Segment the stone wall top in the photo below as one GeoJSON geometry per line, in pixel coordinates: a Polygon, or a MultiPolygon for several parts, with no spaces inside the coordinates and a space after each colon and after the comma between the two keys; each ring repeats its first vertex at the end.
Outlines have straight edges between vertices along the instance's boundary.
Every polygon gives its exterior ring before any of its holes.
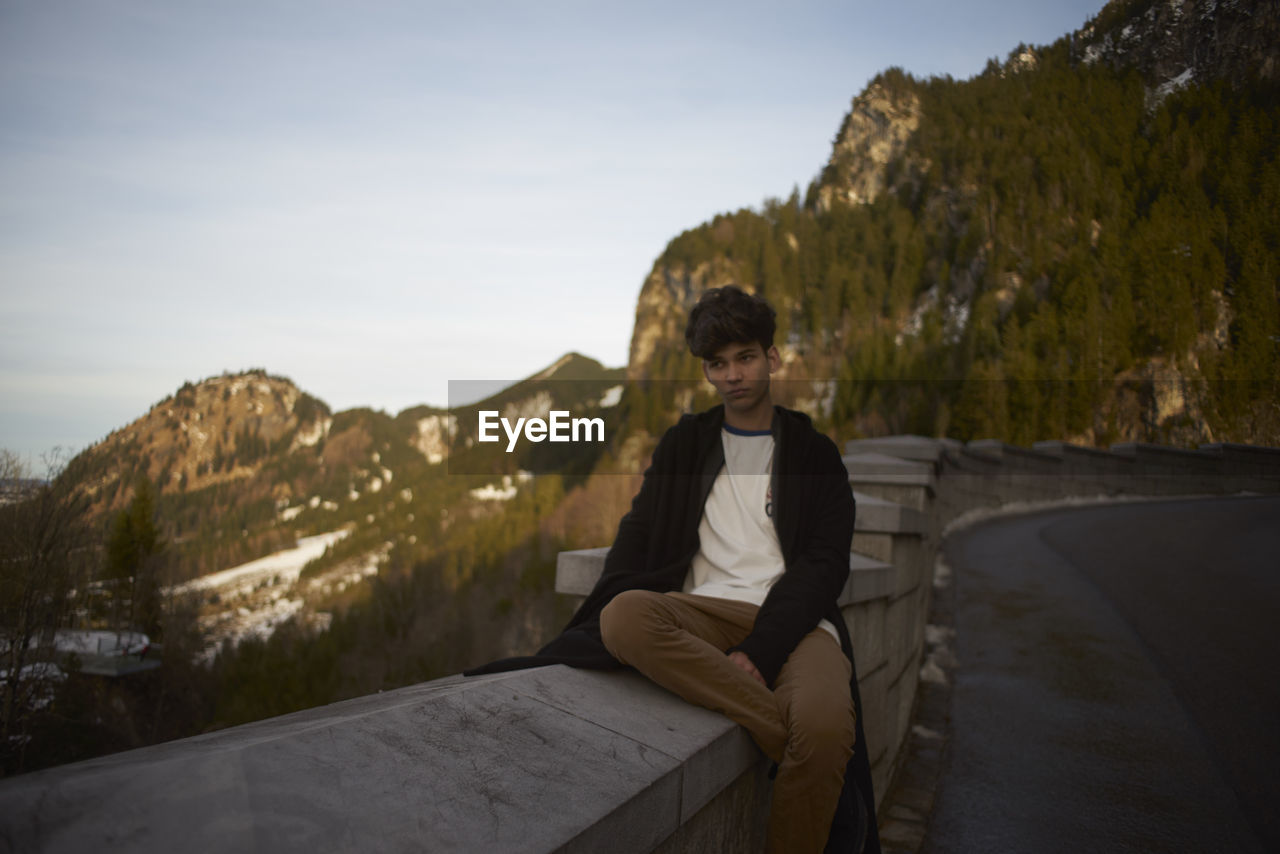
{"type": "Polygon", "coordinates": [[[846,454],[843,459],[852,483],[879,483],[883,484],[933,487],[935,481],[934,464],[898,458],[891,455],[875,452],[859,452],[851,454],[846,454]]]}
{"type": "Polygon", "coordinates": [[[1146,443],[1129,442],[1113,444],[1110,448],[1113,453],[1133,459],[1148,474],[1190,474],[1213,473],[1221,471],[1221,455],[1202,450],[1176,448],[1146,443]]]}
{"type": "Polygon", "coordinates": [[[138,750],[0,781],[0,849],[25,852],[118,852],[227,851],[247,852],[414,851],[650,851],[761,757],[744,730],[721,715],[687,704],[636,674],[587,672],[557,666],[468,679],[453,677],[138,750]]]}
{"type": "Polygon", "coordinates": [[[855,531],[883,532],[906,534],[925,534],[928,529],[928,521],[924,513],[906,506],[855,490],[854,495],[856,507],[855,524],[855,531]]]}
{"type": "MultiPolygon", "coordinates": [[[[871,599],[890,595],[894,586],[894,568],[889,564],[859,553],[850,553],[850,576],[837,602],[842,607],[871,599]]],[[[603,570],[608,548],[560,552],[557,559],[556,592],[569,595],[586,596],[590,592],[603,570]]]]}
{"type": "Polygon", "coordinates": [[[1046,449],[1034,448],[1030,449],[1005,443],[998,440],[988,439],[971,441],[966,446],[967,451],[988,456],[996,459],[1016,472],[1028,472],[1052,474],[1060,473],[1062,466],[1062,456],[1046,449]]]}
{"type": "Polygon", "coordinates": [[[1280,476],[1280,448],[1263,447],[1231,443],[1212,443],[1201,445],[1200,450],[1220,456],[1223,460],[1224,471],[1229,474],[1248,474],[1268,476],[1280,476]]]}
{"type": "Polygon", "coordinates": [[[957,450],[964,446],[962,442],[950,439],[939,439],[913,435],[896,435],[869,439],[849,440],[845,445],[845,453],[850,455],[872,453],[883,454],[903,459],[937,464],[946,449],[957,450]]]}

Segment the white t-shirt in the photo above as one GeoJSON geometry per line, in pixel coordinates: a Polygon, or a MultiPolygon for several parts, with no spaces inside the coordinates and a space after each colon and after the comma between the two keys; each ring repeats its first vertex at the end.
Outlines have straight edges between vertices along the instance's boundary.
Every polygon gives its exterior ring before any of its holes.
{"type": "MultiPolygon", "coordinates": [[[[694,557],[683,589],[686,593],[748,602],[761,606],[771,588],[786,569],[773,519],[771,476],[774,441],[770,431],[748,432],[725,426],[721,432],[725,463],[717,475],[705,504],[699,527],[700,549],[694,557]]],[[[834,627],[825,619],[819,625],[839,640],[834,627]]]]}

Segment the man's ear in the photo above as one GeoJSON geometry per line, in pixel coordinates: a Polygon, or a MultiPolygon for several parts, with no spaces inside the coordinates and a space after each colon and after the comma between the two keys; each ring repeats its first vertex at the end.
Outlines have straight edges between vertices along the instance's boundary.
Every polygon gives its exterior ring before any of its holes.
{"type": "Polygon", "coordinates": [[[766,353],[769,369],[771,375],[781,368],[781,360],[779,351],[775,345],[771,345],[769,349],[766,353]]]}
{"type": "Polygon", "coordinates": [[[708,366],[708,360],[702,359],[700,362],[702,371],[705,379],[709,382],[711,382],[709,375],[708,366]]]}

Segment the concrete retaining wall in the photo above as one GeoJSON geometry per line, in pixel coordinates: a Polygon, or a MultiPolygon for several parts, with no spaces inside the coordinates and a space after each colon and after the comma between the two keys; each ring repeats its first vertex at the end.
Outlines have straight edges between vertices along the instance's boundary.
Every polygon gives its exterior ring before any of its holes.
{"type": "MultiPolygon", "coordinates": [[[[632,673],[587,673],[559,666],[471,679],[455,677],[0,782],[0,851],[652,851],[742,851],[759,849],[770,793],[766,764],[743,730],[716,713],[694,708],[632,673]]],[[[1134,443],[1102,451],[1046,441],[1026,450],[990,440],[970,443],[902,436],[849,442],[845,461],[859,506],[848,581],[839,603],[855,646],[876,795],[884,794],[900,762],[919,683],[936,552],[946,525],[973,509],[1084,496],[1233,494],[1241,491],[1280,492],[1280,450],[1217,443],[1191,452],[1134,443]]],[[[605,548],[561,554],[556,588],[567,595],[585,595],[603,567],[605,548]]]]}

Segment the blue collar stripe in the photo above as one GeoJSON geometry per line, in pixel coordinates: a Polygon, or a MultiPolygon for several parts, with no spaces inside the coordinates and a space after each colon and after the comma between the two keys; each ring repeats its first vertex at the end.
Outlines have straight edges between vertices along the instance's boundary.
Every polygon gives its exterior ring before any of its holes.
{"type": "Polygon", "coordinates": [[[731,434],[741,436],[767,436],[772,435],[771,429],[759,430],[745,430],[733,427],[727,424],[723,424],[723,429],[731,434]]]}

